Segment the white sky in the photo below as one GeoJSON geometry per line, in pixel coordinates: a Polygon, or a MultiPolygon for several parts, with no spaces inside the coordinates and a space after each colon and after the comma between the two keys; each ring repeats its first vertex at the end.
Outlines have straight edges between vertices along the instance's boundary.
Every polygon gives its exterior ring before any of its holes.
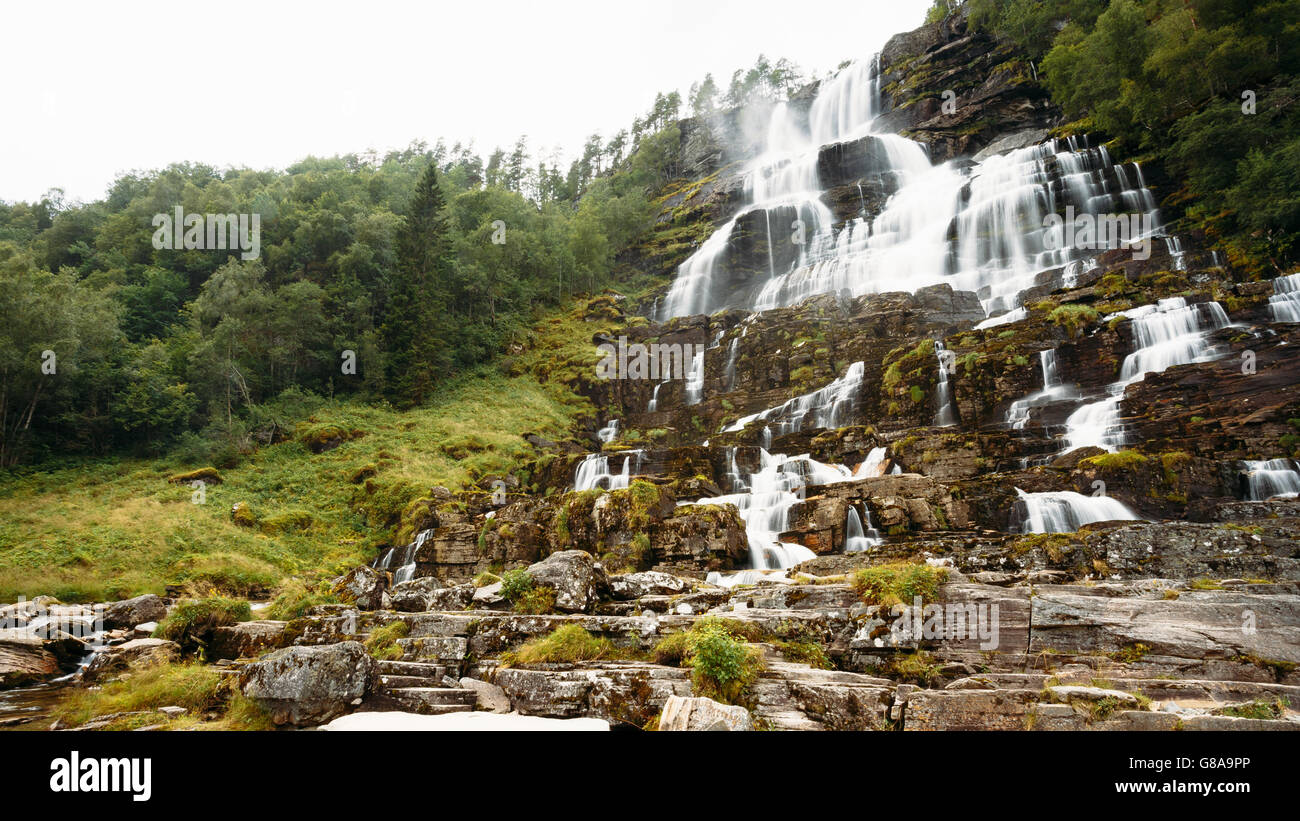
{"type": "Polygon", "coordinates": [[[682,91],[711,71],[724,90],[733,69],[751,66],[758,54],[790,59],[818,75],[849,59],[869,57],[893,34],[920,26],[931,0],[557,0],[465,2],[243,2],[101,2],[20,2],[5,5],[0,32],[0,200],[34,200],[51,187],[64,187],[69,199],[98,200],[119,173],[188,160],[224,167],[281,168],[303,157],[406,147],[413,139],[473,140],[481,155],[526,133],[533,153],[556,146],[571,158],[592,131],[608,136],[650,108],[656,92],[682,91]]]}

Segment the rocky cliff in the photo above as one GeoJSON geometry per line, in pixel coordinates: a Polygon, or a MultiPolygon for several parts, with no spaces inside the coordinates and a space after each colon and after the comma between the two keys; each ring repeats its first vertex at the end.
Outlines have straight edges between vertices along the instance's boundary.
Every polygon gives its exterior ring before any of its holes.
{"type": "MultiPolygon", "coordinates": [[[[1089,135],[1053,133],[1062,120],[1029,64],[1005,44],[969,30],[962,14],[894,38],[862,72],[864,93],[876,95],[870,128],[815,147],[805,161],[818,189],[813,200],[756,198],[755,167],[777,176],[797,160],[754,166],[772,110],[732,111],[680,124],[680,178],[662,191],[658,224],[621,263],[664,283],[649,299],[600,294],[578,308],[591,345],[676,351],[677,373],[604,379],[575,366],[571,383],[597,408],[565,443],[534,439],[537,455],[512,476],[422,510],[416,536],[346,582],[353,606],[325,606],[299,621],[257,628],[273,645],[331,646],[401,624],[395,652],[358,685],[373,708],[438,713],[491,706],[538,717],[593,717],[650,728],[663,719],[791,729],[1300,729],[1300,393],[1300,314],[1287,313],[1290,283],[1249,281],[1192,240],[1149,229],[1149,255],[1124,247],[1051,256],[1031,218],[1064,214],[1080,194],[1149,217],[1165,192],[1089,135]],[[890,257],[930,207],[955,209],[933,234],[937,275],[910,276],[915,257],[890,257]],[[672,313],[679,281],[706,274],[717,311],[672,313]],[[720,682],[702,647],[736,645],[754,674],[720,682]],[[813,255],[795,233],[772,230],[822,213],[827,244],[813,255]],[[749,719],[673,701],[706,696],[744,706],[749,719]],[[929,184],[954,202],[921,202],[899,217],[900,203],[929,184]],[[556,651],[548,641],[581,633],[591,651],[556,651]],[[838,265],[836,287],[799,291],[838,265]],[[924,166],[902,165],[899,151],[920,144],[924,166]],[[716,239],[708,269],[692,266],[716,239]]],[[[338,710],[298,710],[265,661],[243,677],[275,695],[277,716],[334,715],[338,710]]],[[[816,132],[825,88],[801,92],[780,115],[816,132]]],[[[231,659],[268,646],[227,637],[231,659]]],[[[24,671],[55,666],[29,647],[24,671]]]]}

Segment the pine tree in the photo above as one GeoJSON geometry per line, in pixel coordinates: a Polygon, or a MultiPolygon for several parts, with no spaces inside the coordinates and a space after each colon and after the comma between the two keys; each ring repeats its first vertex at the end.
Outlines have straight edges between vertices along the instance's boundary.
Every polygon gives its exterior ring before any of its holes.
{"type": "Polygon", "coordinates": [[[386,357],[386,379],[389,395],[400,404],[417,404],[427,397],[439,373],[448,367],[446,317],[443,308],[449,279],[450,241],[443,194],[438,182],[436,166],[431,163],[421,176],[407,213],[397,232],[397,263],[390,302],[382,328],[386,357]]]}

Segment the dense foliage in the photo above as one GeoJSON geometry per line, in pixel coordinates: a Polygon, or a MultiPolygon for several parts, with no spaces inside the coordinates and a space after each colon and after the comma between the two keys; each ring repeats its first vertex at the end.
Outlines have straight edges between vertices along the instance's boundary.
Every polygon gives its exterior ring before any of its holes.
{"type": "Polygon", "coordinates": [[[566,178],[544,162],[532,167],[522,147],[496,170],[462,147],[416,145],[398,152],[305,160],[283,171],[221,170],[193,163],[120,176],[102,202],[66,204],[56,190],[39,202],[0,205],[0,467],[61,453],[100,453],[124,447],[157,452],[180,438],[220,460],[282,436],[314,398],[349,394],[406,405],[426,398],[433,384],[490,359],[543,308],[607,282],[615,254],[644,229],[652,213],[651,194],[669,178],[678,132],[662,112],[652,133],[643,126],[627,157],[597,151],[566,178]],[[260,256],[244,260],[239,250],[155,249],[153,217],[180,208],[187,214],[260,214],[260,256]]]}
{"type": "MultiPolygon", "coordinates": [[[[1300,256],[1300,27],[1300,4],[1287,0],[967,0],[971,25],[1009,40],[1039,63],[1039,73],[1054,98],[1079,128],[1111,135],[1125,154],[1160,160],[1177,178],[1182,188],[1163,204],[1173,217],[1182,212],[1186,222],[1174,229],[1199,228],[1226,249],[1232,262],[1250,271],[1284,270],[1300,256]]],[[[936,0],[930,19],[940,18],[958,3],[936,0]]]]}

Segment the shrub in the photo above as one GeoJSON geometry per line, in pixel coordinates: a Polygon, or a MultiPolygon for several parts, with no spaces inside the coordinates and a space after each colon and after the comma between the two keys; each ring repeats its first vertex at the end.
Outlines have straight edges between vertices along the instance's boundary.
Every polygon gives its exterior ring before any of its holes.
{"type": "Polygon", "coordinates": [[[946,570],[917,563],[893,562],[858,570],[852,577],[852,587],[865,603],[891,607],[898,604],[911,604],[916,596],[920,596],[924,602],[933,599],[946,576],[946,570]]]}
{"type": "Polygon", "coordinates": [[[501,576],[501,594],[504,598],[513,603],[534,587],[534,581],[525,569],[520,568],[507,571],[501,576]]]}
{"type": "Polygon", "coordinates": [[[569,624],[560,627],[547,635],[527,642],[516,651],[505,656],[504,661],[521,664],[564,663],[593,660],[612,655],[617,651],[610,640],[593,636],[579,625],[569,624]]]}
{"type": "Polygon", "coordinates": [[[365,647],[372,657],[382,660],[394,660],[402,658],[404,652],[397,643],[398,639],[408,637],[410,628],[406,621],[394,621],[377,628],[371,631],[365,642],[365,647]]]}
{"type": "Polygon", "coordinates": [[[1083,327],[1096,321],[1100,316],[1097,310],[1089,306],[1075,304],[1059,305],[1048,314],[1047,320],[1058,326],[1066,329],[1073,338],[1083,327]]]}
{"type": "Polygon", "coordinates": [[[215,628],[251,620],[251,609],[248,602],[214,594],[200,599],[189,599],[180,601],[154,631],[154,636],[177,642],[185,653],[205,648],[215,628]]]}
{"type": "Polygon", "coordinates": [[[760,650],[736,638],[721,625],[715,623],[702,625],[698,623],[692,628],[690,641],[693,691],[696,695],[710,698],[726,704],[745,704],[752,700],[751,689],[765,665],[760,650]]]}
{"type": "Polygon", "coordinates": [[[924,651],[917,651],[913,653],[906,653],[893,656],[886,665],[884,671],[886,675],[904,683],[909,683],[928,688],[939,676],[939,667],[934,663],[930,654],[924,651]]]}

